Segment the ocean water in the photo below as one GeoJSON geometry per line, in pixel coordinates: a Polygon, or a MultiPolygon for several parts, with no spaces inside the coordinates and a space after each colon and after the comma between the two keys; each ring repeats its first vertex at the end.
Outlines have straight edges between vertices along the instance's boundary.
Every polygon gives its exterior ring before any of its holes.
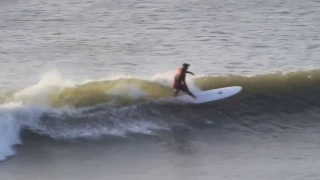
{"type": "Polygon", "coordinates": [[[1,179],[81,179],[119,179],[126,180],[156,179],[243,180],[298,179],[319,180],[320,147],[320,0],[301,1],[259,0],[234,1],[230,0],[158,1],[116,1],[34,0],[30,1],[0,0],[0,69],[0,171],[1,179]],[[187,82],[191,90],[195,92],[228,86],[243,86],[243,91],[228,99],[199,105],[183,104],[170,100],[173,94],[172,83],[175,70],[185,62],[191,64],[190,69],[195,75],[187,75],[187,82]]]}

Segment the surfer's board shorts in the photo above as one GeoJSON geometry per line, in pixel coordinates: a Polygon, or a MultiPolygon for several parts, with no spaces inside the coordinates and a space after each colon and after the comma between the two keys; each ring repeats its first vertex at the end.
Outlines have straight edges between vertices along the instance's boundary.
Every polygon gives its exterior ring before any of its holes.
{"type": "Polygon", "coordinates": [[[190,91],[189,90],[187,86],[181,84],[175,83],[173,85],[174,90],[175,89],[180,90],[186,92],[190,91]]]}

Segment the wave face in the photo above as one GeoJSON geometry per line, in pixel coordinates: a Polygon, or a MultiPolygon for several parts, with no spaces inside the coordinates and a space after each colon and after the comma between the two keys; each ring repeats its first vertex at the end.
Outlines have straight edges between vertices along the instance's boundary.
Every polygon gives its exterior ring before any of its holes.
{"type": "Polygon", "coordinates": [[[124,77],[95,81],[88,81],[80,83],[64,79],[58,74],[48,74],[36,84],[22,89],[3,92],[0,98],[1,104],[0,108],[1,116],[0,127],[1,131],[0,140],[1,145],[0,152],[0,161],[15,154],[14,145],[21,144],[20,135],[21,130],[25,129],[41,136],[46,136],[51,138],[68,140],[81,138],[94,139],[103,136],[113,136],[125,138],[135,133],[149,135],[155,135],[157,131],[170,130],[176,125],[180,125],[195,128],[203,128],[207,127],[226,128],[226,124],[235,126],[239,129],[244,127],[257,131],[264,130],[261,126],[269,127],[268,122],[278,122],[273,128],[282,128],[289,125],[296,127],[308,124],[316,124],[316,122],[301,121],[302,113],[308,113],[314,116],[318,115],[320,98],[320,70],[259,75],[248,77],[231,75],[212,77],[214,76],[204,76],[186,80],[191,90],[196,91],[206,90],[228,86],[243,86],[243,91],[233,97],[215,102],[198,105],[182,104],[169,100],[173,93],[171,86],[172,80],[172,74],[162,76],[158,75],[148,79],[124,77]],[[258,123],[261,128],[256,128],[258,123]],[[291,118],[284,118],[286,115],[291,118]]]}

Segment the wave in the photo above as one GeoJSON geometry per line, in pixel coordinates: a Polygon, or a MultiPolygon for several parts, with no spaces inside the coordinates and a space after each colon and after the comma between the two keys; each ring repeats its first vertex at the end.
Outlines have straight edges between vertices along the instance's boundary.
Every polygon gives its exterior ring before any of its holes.
{"type": "MultiPolygon", "coordinates": [[[[171,74],[166,76],[146,79],[127,77],[95,81],[91,81],[83,83],[76,83],[69,80],[65,80],[61,77],[57,78],[50,78],[46,77],[34,86],[28,87],[17,92],[5,92],[0,98],[1,102],[16,101],[20,101],[33,102],[55,107],[71,106],[76,107],[87,107],[110,102],[114,102],[127,104],[161,98],[172,97],[173,94],[171,74]],[[59,79],[54,81],[51,79],[59,79]]],[[[320,70],[311,70],[307,71],[302,71],[287,73],[279,73],[259,75],[249,77],[232,75],[218,76],[214,77],[210,76],[196,77],[187,81],[192,91],[197,91],[206,90],[229,86],[242,86],[244,91],[241,95],[256,95],[258,94],[271,97],[294,95],[301,97],[308,97],[310,92],[316,92],[311,95],[316,95],[319,89],[320,75],[320,70]]]]}
{"type": "Polygon", "coordinates": [[[199,105],[191,105],[181,104],[166,100],[167,97],[172,97],[174,91],[171,87],[173,74],[157,75],[150,78],[127,77],[111,78],[99,80],[87,80],[83,83],[65,79],[59,73],[50,73],[43,77],[37,84],[18,90],[9,90],[3,93],[0,97],[1,104],[0,109],[1,114],[0,118],[1,138],[0,161],[15,154],[14,145],[21,144],[20,135],[21,129],[26,129],[35,133],[57,139],[98,138],[105,135],[127,138],[128,134],[136,133],[152,135],[159,130],[170,130],[172,126],[177,124],[194,127],[205,127],[209,124],[228,122],[235,124],[259,122],[259,117],[298,113],[304,111],[318,108],[320,100],[320,70],[312,70],[287,73],[279,73],[249,76],[226,75],[222,76],[203,76],[186,79],[191,91],[197,91],[206,90],[228,86],[243,86],[243,91],[234,97],[216,102],[199,105]]]}

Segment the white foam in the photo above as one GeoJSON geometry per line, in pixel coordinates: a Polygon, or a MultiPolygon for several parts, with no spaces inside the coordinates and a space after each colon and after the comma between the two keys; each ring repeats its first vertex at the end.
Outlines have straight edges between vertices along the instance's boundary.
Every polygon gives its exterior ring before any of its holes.
{"type": "MultiPolygon", "coordinates": [[[[44,134],[56,139],[64,139],[69,140],[81,138],[95,139],[105,135],[109,135],[121,137],[125,137],[129,133],[137,133],[151,135],[153,131],[151,130],[157,129],[168,130],[169,128],[150,122],[146,121],[140,121],[132,119],[125,122],[120,121],[110,126],[106,125],[101,125],[90,123],[84,126],[81,125],[72,127],[68,126],[62,126],[58,128],[60,129],[51,130],[50,127],[36,125],[36,124],[29,128],[41,134],[44,134]]],[[[60,119],[55,119],[58,120],[60,119]]]]}
{"type": "Polygon", "coordinates": [[[7,114],[4,114],[0,115],[0,161],[1,161],[5,160],[8,156],[12,156],[13,155],[16,153],[14,149],[13,150],[13,145],[20,144],[21,142],[19,138],[20,126],[12,116],[7,114]]]}
{"type": "Polygon", "coordinates": [[[9,104],[4,104],[0,105],[0,159],[1,161],[5,160],[8,156],[12,156],[17,153],[16,152],[13,147],[18,144],[22,143],[20,139],[20,131],[22,126],[25,125],[30,124],[28,123],[33,122],[34,119],[39,119],[39,115],[42,113],[37,109],[39,108],[34,109],[34,107],[30,106],[24,105],[21,103],[7,103],[9,104]]]}
{"type": "Polygon", "coordinates": [[[127,124],[121,124],[121,128],[118,129],[121,129],[123,134],[130,133],[138,133],[150,135],[153,134],[153,131],[151,131],[155,129],[160,130],[158,129],[164,130],[168,130],[169,128],[162,126],[159,125],[151,122],[145,121],[134,121],[127,124]]]}

